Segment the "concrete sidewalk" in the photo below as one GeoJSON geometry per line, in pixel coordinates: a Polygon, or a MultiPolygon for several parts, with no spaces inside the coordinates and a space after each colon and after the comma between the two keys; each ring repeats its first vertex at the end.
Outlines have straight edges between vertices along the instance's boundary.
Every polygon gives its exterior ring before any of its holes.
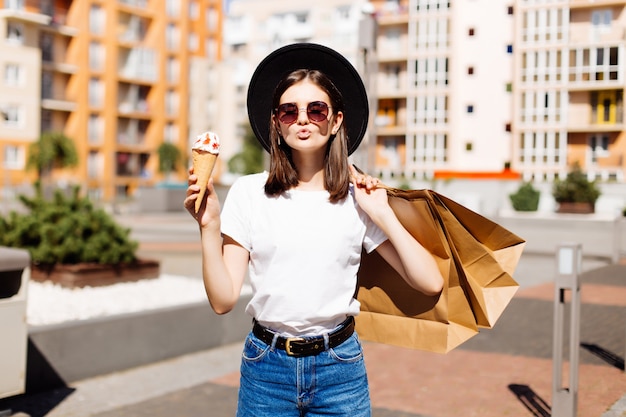
{"type": "MultiPolygon", "coordinates": [[[[493,329],[485,330],[450,353],[442,355],[365,342],[364,349],[369,376],[374,417],[443,417],[476,416],[484,417],[523,416],[546,417],[552,415],[552,346],[554,295],[553,281],[555,262],[553,255],[532,253],[523,257],[514,276],[520,284],[520,289],[493,329]]],[[[114,417],[207,416],[218,417],[235,416],[241,343],[229,345],[74,383],[65,388],[0,400],[0,411],[10,409],[13,416],[48,417],[114,417]]],[[[583,262],[580,359],[579,370],[578,417],[611,417],[626,416],[626,376],[624,369],[626,342],[626,265],[608,265],[607,259],[585,258],[583,262]]],[[[197,276],[199,269],[197,229],[181,216],[166,216],[160,224],[156,218],[130,219],[141,238],[143,253],[159,256],[163,261],[164,272],[197,276]],[[162,229],[162,233],[146,233],[148,229],[162,229]]],[[[584,242],[585,236],[580,236],[587,248],[596,244],[596,240],[584,242]]],[[[559,237],[549,233],[542,244],[551,244],[545,241],[559,237]]],[[[532,230],[531,236],[541,236],[539,230],[532,230]]]]}
{"type": "MultiPolygon", "coordinates": [[[[493,329],[485,330],[452,352],[442,355],[365,342],[364,346],[370,381],[374,417],[550,416],[552,373],[552,322],[554,289],[550,282],[521,289],[493,329]]],[[[194,416],[207,415],[217,417],[233,416],[236,402],[241,344],[230,345],[76,383],[63,389],[0,400],[0,410],[10,408],[15,416],[69,417],[73,416],[124,417],[194,416]]],[[[626,415],[626,377],[624,370],[626,291],[626,265],[611,265],[589,271],[582,275],[581,344],[579,374],[578,415],[582,417],[613,417],[626,415]]]]}

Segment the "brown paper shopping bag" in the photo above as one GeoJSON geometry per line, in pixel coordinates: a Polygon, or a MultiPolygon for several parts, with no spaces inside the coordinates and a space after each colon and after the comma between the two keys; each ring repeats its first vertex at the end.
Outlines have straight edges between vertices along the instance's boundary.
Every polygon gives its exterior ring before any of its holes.
{"type": "Polygon", "coordinates": [[[459,272],[452,258],[453,254],[441,225],[432,197],[424,190],[415,190],[401,198],[390,198],[390,204],[400,221],[410,233],[420,241],[433,255],[445,280],[444,290],[438,297],[427,296],[412,288],[375,252],[363,256],[359,273],[359,285],[357,297],[361,304],[361,311],[356,320],[357,330],[362,339],[441,353],[447,352],[475,335],[479,331],[468,300],[461,285],[459,272]]]}
{"type": "Polygon", "coordinates": [[[441,195],[434,193],[434,197],[452,246],[462,266],[465,279],[469,285],[468,292],[477,323],[481,327],[491,328],[495,323],[513,297],[519,286],[512,276],[521,256],[525,244],[524,240],[496,223],[441,195]]]}
{"type": "Polygon", "coordinates": [[[511,276],[521,254],[524,241],[500,226],[455,202],[430,190],[408,190],[388,189],[390,205],[405,228],[433,254],[445,279],[444,289],[439,297],[427,297],[412,288],[376,254],[364,255],[359,273],[359,286],[357,296],[361,304],[361,312],[357,319],[357,329],[363,339],[401,346],[442,353],[446,353],[478,333],[478,326],[492,327],[512,297],[518,286],[511,276]]]}

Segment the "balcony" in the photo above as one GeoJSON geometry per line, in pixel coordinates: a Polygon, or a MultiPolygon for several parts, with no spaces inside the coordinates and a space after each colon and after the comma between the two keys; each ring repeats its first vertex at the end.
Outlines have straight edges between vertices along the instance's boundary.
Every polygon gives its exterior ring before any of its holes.
{"type": "Polygon", "coordinates": [[[150,118],[150,108],[148,102],[148,97],[150,90],[150,86],[124,83],[120,83],[118,87],[118,110],[120,113],[130,117],[141,117],[150,118]]]}
{"type": "Polygon", "coordinates": [[[131,149],[141,148],[145,147],[147,132],[149,125],[149,120],[139,120],[122,117],[118,119],[118,128],[116,141],[120,148],[131,149]]]}
{"type": "Polygon", "coordinates": [[[119,76],[128,80],[137,80],[147,82],[154,82],[157,78],[157,53],[154,49],[146,48],[130,48],[120,47],[118,66],[119,64],[119,76]]]}
{"type": "Polygon", "coordinates": [[[383,4],[376,10],[375,15],[376,20],[379,26],[396,25],[408,24],[409,18],[409,6],[406,4],[400,4],[389,2],[383,4]]]}
{"type": "Polygon", "coordinates": [[[623,0],[569,0],[569,9],[588,8],[594,8],[616,6],[622,6],[626,5],[626,2],[623,0]]]}
{"type": "Polygon", "coordinates": [[[390,41],[383,39],[379,38],[377,44],[377,60],[382,63],[401,62],[405,63],[408,59],[407,45],[406,41],[390,41]]]}
{"type": "Polygon", "coordinates": [[[378,101],[378,109],[374,121],[375,131],[378,136],[404,136],[406,133],[406,100],[390,99],[383,99],[378,101]]]}
{"type": "Polygon", "coordinates": [[[76,110],[77,106],[75,102],[71,101],[61,98],[42,98],[41,105],[42,109],[68,112],[72,112],[76,110]]]}
{"type": "Polygon", "coordinates": [[[45,110],[52,110],[70,112],[76,110],[76,103],[66,97],[66,90],[69,80],[69,76],[55,74],[48,71],[42,72],[41,85],[41,107],[45,110]]]}
{"type": "Polygon", "coordinates": [[[23,9],[14,9],[2,8],[0,11],[0,18],[5,18],[3,19],[27,23],[41,25],[46,25],[50,24],[51,20],[50,16],[45,15],[45,14],[27,11],[23,9]]]}
{"type": "Polygon", "coordinates": [[[58,62],[44,61],[42,64],[42,70],[53,71],[66,74],[75,74],[79,67],[75,65],[62,62],[58,62]]]}
{"type": "Polygon", "coordinates": [[[144,153],[116,152],[115,170],[117,177],[146,177],[146,166],[149,158],[149,154],[144,153]]]}
{"type": "Polygon", "coordinates": [[[567,118],[568,122],[567,127],[568,131],[573,132],[620,132],[626,129],[624,118],[624,113],[623,90],[618,89],[614,90],[606,90],[570,92],[570,99],[567,118]]]}
{"type": "Polygon", "coordinates": [[[380,66],[376,82],[376,91],[378,98],[384,99],[389,98],[406,98],[409,94],[407,87],[407,80],[406,65],[394,65],[389,64],[380,66]]]}
{"type": "Polygon", "coordinates": [[[120,12],[118,16],[118,26],[117,30],[119,42],[126,45],[131,45],[141,43],[145,38],[150,24],[150,20],[136,15],[135,14],[120,12]]]}
{"type": "Polygon", "coordinates": [[[623,88],[624,84],[625,58],[625,46],[621,45],[610,45],[584,46],[570,49],[569,56],[570,65],[568,70],[569,84],[570,89],[584,89],[605,87],[603,88],[619,87],[623,88]]]}

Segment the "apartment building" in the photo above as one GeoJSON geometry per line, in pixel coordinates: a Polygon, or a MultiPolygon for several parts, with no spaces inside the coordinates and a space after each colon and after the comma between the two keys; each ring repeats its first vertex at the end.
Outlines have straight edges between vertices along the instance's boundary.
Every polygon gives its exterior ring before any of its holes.
{"type": "Polygon", "coordinates": [[[34,140],[40,133],[40,91],[41,85],[39,81],[42,69],[41,52],[39,48],[38,27],[49,24],[49,17],[36,13],[8,9],[6,7],[0,10],[0,140],[1,161],[0,174],[2,178],[0,185],[4,190],[8,186],[22,182],[24,178],[24,170],[26,159],[26,145],[34,140]]]}
{"type": "Polygon", "coordinates": [[[495,0],[487,1],[402,0],[398,1],[374,1],[378,30],[376,46],[377,73],[375,86],[377,111],[372,133],[376,138],[375,165],[382,178],[422,179],[464,177],[475,178],[514,178],[518,175],[525,180],[551,181],[556,177],[564,177],[574,163],[579,163],[592,179],[623,181],[626,173],[623,100],[625,68],[626,16],[624,1],[558,0],[495,0]]]}
{"type": "Polygon", "coordinates": [[[441,0],[401,0],[397,1],[373,1],[378,28],[376,46],[377,73],[375,86],[377,106],[372,135],[376,137],[374,156],[376,171],[385,179],[395,178],[407,180],[458,177],[506,177],[511,163],[512,147],[512,114],[513,26],[514,20],[510,0],[445,1],[441,0]]]}
{"type": "Polygon", "coordinates": [[[626,144],[624,98],[624,89],[626,85],[626,2],[613,0],[519,1],[515,5],[515,26],[514,121],[513,126],[514,146],[513,165],[527,179],[551,179],[564,176],[569,166],[578,162],[591,179],[610,180],[623,182],[626,174],[626,144]]]}
{"type": "MultiPolygon", "coordinates": [[[[158,169],[157,149],[162,142],[174,143],[186,156],[191,141],[197,132],[211,128],[218,116],[210,111],[216,98],[211,86],[211,63],[220,60],[222,40],[221,30],[222,2],[218,0],[128,0],[113,1],[95,0],[5,0],[0,15],[0,65],[3,75],[0,91],[0,107],[5,115],[0,121],[0,150],[2,154],[4,183],[0,185],[7,189],[32,181],[33,175],[24,171],[28,146],[37,140],[41,132],[61,132],[74,141],[79,154],[78,168],[55,173],[55,181],[81,184],[94,198],[108,200],[130,196],[140,187],[152,186],[164,178],[158,169]]],[[[183,180],[187,169],[181,166],[179,178],[183,180]]]]}

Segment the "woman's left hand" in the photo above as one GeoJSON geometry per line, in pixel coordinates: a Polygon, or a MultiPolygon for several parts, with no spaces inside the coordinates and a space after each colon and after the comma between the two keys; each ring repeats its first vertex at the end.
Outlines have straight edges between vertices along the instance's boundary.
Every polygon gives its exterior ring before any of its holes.
{"type": "Polygon", "coordinates": [[[387,191],[383,188],[378,188],[381,183],[380,179],[359,172],[354,166],[350,165],[351,179],[355,189],[355,198],[360,207],[374,220],[377,216],[386,214],[390,208],[388,202],[387,191]]]}

